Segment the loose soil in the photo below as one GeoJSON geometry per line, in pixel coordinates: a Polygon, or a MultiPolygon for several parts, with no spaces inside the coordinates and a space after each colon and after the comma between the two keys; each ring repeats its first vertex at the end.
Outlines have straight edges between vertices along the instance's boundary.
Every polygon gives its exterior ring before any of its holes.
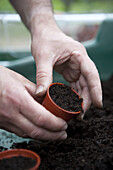
{"type": "Polygon", "coordinates": [[[10,158],[7,158],[0,160],[0,170],[27,170],[34,167],[32,166],[35,166],[36,162],[36,161],[30,158],[22,156],[14,156],[10,158]]]}
{"type": "Polygon", "coordinates": [[[41,163],[39,169],[40,170],[113,170],[113,77],[107,81],[102,83],[103,89],[103,96],[104,102],[103,100],[104,105],[102,109],[98,109],[93,106],[92,106],[86,114],[83,121],[82,122],[78,122],[73,119],[68,123],[68,127],[67,131],[68,137],[65,141],[49,142],[51,141],[47,142],[37,141],[33,140],[27,143],[26,142],[20,143],[14,143],[12,147],[13,148],[23,148],[32,150],[39,154],[41,158],[41,163]]]}
{"type": "Polygon", "coordinates": [[[73,112],[83,111],[82,108],[81,104],[83,100],[83,99],[78,97],[80,96],[75,93],[74,92],[69,86],[65,85],[57,84],[55,84],[51,86],[49,90],[49,92],[50,96],[55,103],[62,108],[68,111],[73,112]]]}

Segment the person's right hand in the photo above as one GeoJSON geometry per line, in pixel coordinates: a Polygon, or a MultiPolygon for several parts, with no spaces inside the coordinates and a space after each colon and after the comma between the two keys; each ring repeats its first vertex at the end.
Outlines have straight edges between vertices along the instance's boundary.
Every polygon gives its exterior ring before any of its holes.
{"type": "Polygon", "coordinates": [[[40,104],[35,100],[36,86],[35,84],[31,82],[21,75],[2,66],[0,66],[0,128],[7,130],[16,134],[19,136],[24,137],[28,137],[36,139],[47,140],[61,140],[65,139],[67,135],[65,131],[67,127],[67,125],[65,121],[55,116],[48,111],[40,104]]]}

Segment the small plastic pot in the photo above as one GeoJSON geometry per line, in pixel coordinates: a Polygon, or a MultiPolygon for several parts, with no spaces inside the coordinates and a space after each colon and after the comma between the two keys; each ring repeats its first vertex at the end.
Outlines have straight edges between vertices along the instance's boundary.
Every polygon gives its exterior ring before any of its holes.
{"type": "Polygon", "coordinates": [[[17,156],[22,156],[30,158],[35,160],[36,162],[35,166],[29,169],[30,170],[38,170],[38,168],[40,164],[41,160],[39,155],[34,152],[30,150],[24,149],[11,149],[13,150],[8,150],[1,152],[0,153],[0,160],[9,158],[17,156]]]}
{"type": "MultiPolygon", "coordinates": [[[[46,95],[42,103],[43,106],[52,113],[57,116],[60,117],[66,121],[67,121],[67,122],[78,114],[82,112],[80,111],[76,112],[72,112],[65,110],[57,105],[52,99],[50,96],[49,91],[49,90],[51,86],[56,84],[63,85],[65,84],[62,83],[53,83],[48,87],[46,95]]],[[[79,97],[80,99],[80,97],[76,91],[72,89],[72,91],[78,95],[79,97]]],[[[83,110],[83,101],[81,104],[83,110]]]]}

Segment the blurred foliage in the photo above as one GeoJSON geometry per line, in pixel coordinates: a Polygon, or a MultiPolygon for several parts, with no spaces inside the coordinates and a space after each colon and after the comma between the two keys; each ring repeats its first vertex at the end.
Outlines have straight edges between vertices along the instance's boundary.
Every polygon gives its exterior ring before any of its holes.
{"type": "Polygon", "coordinates": [[[14,13],[16,11],[14,9],[8,0],[0,0],[0,10],[2,13],[6,13],[9,12],[14,13]]]}
{"type": "Polygon", "coordinates": [[[112,14],[113,10],[113,0],[52,0],[54,9],[56,11],[62,11],[74,13],[84,13],[91,12],[89,13],[95,12],[93,13],[97,12],[101,12],[99,13],[104,12],[108,13],[111,12],[112,14]]]}
{"type": "Polygon", "coordinates": [[[60,0],[64,3],[65,7],[65,11],[69,11],[72,3],[76,2],[76,0],[60,0]]]}
{"type": "MultiPolygon", "coordinates": [[[[52,0],[53,5],[54,9],[54,11],[59,11],[75,13],[79,13],[94,12],[113,12],[113,0],[52,0]]],[[[10,13],[14,13],[15,11],[8,0],[0,0],[0,9],[1,13],[5,13],[9,12],[10,13]]]]}

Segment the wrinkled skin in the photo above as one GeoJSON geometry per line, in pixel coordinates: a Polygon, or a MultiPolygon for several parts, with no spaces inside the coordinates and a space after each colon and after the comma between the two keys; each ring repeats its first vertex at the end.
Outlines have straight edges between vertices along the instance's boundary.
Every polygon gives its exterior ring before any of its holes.
{"type": "Polygon", "coordinates": [[[32,33],[32,53],[35,59],[37,68],[37,95],[39,96],[43,96],[43,95],[52,81],[52,75],[53,67],[58,73],[62,74],[65,79],[65,80],[69,82],[71,87],[73,87],[79,94],[83,99],[84,107],[84,113],[82,113],[76,118],[79,120],[83,118],[84,114],[89,108],[92,102],[96,107],[102,107],[102,92],[100,80],[98,72],[95,65],[92,60],[88,57],[87,53],[83,45],[80,43],[67,36],[63,33],[54,25],[52,27],[52,24],[48,22],[46,25],[46,23],[37,29],[32,33]]]}
{"type": "Polygon", "coordinates": [[[28,137],[36,139],[49,140],[62,140],[66,138],[66,134],[65,130],[67,126],[66,122],[61,119],[56,117],[48,111],[40,104],[36,101],[37,99],[35,92],[36,94],[36,85],[31,82],[25,78],[21,75],[1,66],[0,67],[0,128],[7,130],[16,134],[23,137],[28,137]]]}

